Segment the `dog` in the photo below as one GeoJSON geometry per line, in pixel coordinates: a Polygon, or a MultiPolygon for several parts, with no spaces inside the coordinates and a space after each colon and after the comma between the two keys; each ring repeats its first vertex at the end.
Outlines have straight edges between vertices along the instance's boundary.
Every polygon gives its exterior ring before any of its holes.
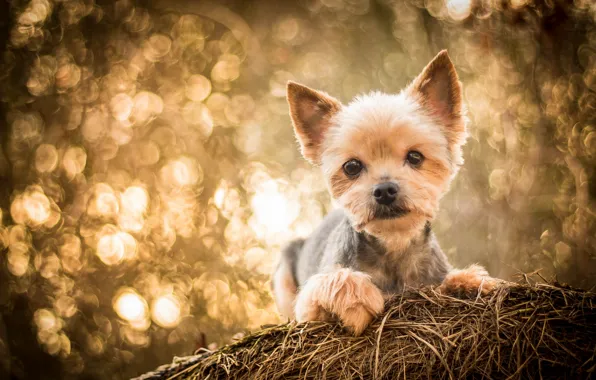
{"type": "Polygon", "coordinates": [[[293,82],[287,83],[287,98],[294,130],[304,158],[322,170],[331,195],[339,207],[328,214],[310,237],[290,242],[283,250],[272,279],[274,297],[280,314],[299,322],[338,319],[356,335],[361,334],[371,321],[384,310],[384,300],[408,287],[436,284],[441,292],[479,291],[486,293],[497,284],[482,266],[474,265],[462,270],[453,269],[432,232],[432,222],[438,210],[441,197],[448,191],[450,183],[463,163],[462,150],[467,135],[461,83],[446,50],[439,53],[399,95],[376,92],[357,97],[346,106],[324,92],[293,82]]]}

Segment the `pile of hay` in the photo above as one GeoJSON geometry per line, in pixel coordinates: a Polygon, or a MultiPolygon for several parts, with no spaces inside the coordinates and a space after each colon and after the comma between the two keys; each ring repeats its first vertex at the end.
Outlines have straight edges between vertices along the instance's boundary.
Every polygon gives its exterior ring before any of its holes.
{"type": "Polygon", "coordinates": [[[508,378],[512,379],[551,378],[555,379],[596,377],[596,294],[552,285],[515,285],[499,289],[485,297],[473,299],[461,299],[439,294],[430,289],[410,293],[396,298],[387,304],[386,313],[380,317],[359,337],[352,337],[337,324],[319,322],[304,324],[291,323],[263,329],[219,350],[185,358],[144,375],[138,379],[216,379],[220,378],[257,379],[341,379],[417,379],[508,378]]]}

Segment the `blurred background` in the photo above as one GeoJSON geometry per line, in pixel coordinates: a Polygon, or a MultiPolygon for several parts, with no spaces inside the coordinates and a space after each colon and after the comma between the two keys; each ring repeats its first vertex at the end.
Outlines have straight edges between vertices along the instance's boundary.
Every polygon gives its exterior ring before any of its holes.
{"type": "Polygon", "coordinates": [[[132,377],[201,347],[214,348],[264,324],[281,322],[271,298],[269,277],[281,245],[294,237],[306,236],[332,207],[321,176],[301,158],[292,132],[285,96],[285,81],[292,79],[328,92],[347,102],[357,94],[373,90],[396,92],[408,83],[439,50],[447,48],[464,85],[470,120],[464,167],[444,200],[434,228],[449,259],[458,267],[479,261],[495,276],[510,279],[520,271],[539,271],[544,277],[591,289],[596,283],[596,7],[592,0],[342,0],[264,1],[2,0],[0,4],[0,117],[0,378],[39,379],[73,378],[116,379],[132,377]]]}

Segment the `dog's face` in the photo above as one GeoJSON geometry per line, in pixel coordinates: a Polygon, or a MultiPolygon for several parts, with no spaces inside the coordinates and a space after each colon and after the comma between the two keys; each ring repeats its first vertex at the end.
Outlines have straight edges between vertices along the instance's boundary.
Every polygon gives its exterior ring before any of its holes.
{"type": "Polygon", "coordinates": [[[409,230],[420,227],[435,216],[439,201],[462,162],[461,148],[466,136],[460,85],[457,75],[447,54],[444,50],[435,57],[410,86],[397,95],[374,93],[357,98],[347,106],[326,94],[294,83],[288,83],[288,98],[293,124],[305,158],[322,168],[332,195],[349,214],[356,229],[380,236],[386,231],[409,230]]]}

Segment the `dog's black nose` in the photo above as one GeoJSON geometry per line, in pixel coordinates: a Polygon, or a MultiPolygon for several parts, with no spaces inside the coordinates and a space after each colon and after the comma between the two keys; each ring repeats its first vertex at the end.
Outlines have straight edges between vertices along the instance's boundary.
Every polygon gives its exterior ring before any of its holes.
{"type": "Polygon", "coordinates": [[[397,184],[390,182],[385,182],[375,186],[373,191],[373,195],[377,203],[385,205],[391,204],[395,199],[399,189],[397,184]]]}

